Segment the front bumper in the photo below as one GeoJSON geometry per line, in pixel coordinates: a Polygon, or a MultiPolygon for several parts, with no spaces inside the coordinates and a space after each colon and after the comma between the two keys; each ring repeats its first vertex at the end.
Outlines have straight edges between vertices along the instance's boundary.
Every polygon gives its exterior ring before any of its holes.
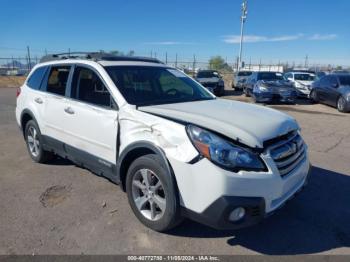
{"type": "Polygon", "coordinates": [[[202,85],[215,95],[218,96],[224,95],[224,85],[220,85],[219,83],[201,83],[202,85]]]}
{"type": "Polygon", "coordinates": [[[265,199],[262,197],[247,197],[225,196],[220,197],[214,202],[202,213],[197,213],[185,208],[182,209],[182,215],[200,223],[217,229],[228,230],[238,229],[248,227],[260,223],[263,219],[272,215],[279,209],[283,207],[285,203],[293,198],[303,190],[307,184],[308,178],[310,171],[309,171],[303,183],[294,190],[291,194],[287,195],[278,207],[266,213],[265,199]],[[241,220],[234,222],[229,220],[229,215],[234,209],[242,206],[246,210],[246,215],[241,220]]]}
{"type": "Polygon", "coordinates": [[[306,185],[310,170],[309,161],[307,155],[305,160],[296,168],[286,176],[282,177],[272,163],[272,159],[268,157],[264,159],[269,167],[268,172],[252,172],[242,171],[235,173],[221,169],[205,158],[194,164],[185,164],[170,159],[170,162],[174,169],[180,195],[180,202],[182,207],[182,211],[184,216],[217,229],[236,229],[249,226],[258,223],[264,218],[283,206],[285,202],[294,196],[306,185]],[[231,222],[228,218],[230,213],[237,207],[243,207],[246,211],[246,216],[241,220],[237,222],[231,222]]]}
{"type": "Polygon", "coordinates": [[[182,211],[182,215],[193,220],[205,225],[218,229],[237,229],[245,227],[251,226],[260,222],[265,216],[265,203],[263,198],[255,197],[244,197],[226,196],[222,196],[210,205],[205,211],[201,213],[197,213],[187,209],[183,208],[182,211]],[[240,221],[234,222],[229,221],[229,216],[232,211],[238,207],[243,207],[246,211],[246,215],[240,221]]]}
{"type": "Polygon", "coordinates": [[[308,89],[297,89],[297,95],[300,97],[305,97],[305,98],[309,97],[310,93],[310,90],[308,89]]]}
{"type": "Polygon", "coordinates": [[[291,91],[293,92],[285,93],[279,93],[261,92],[253,92],[253,96],[257,103],[258,102],[272,102],[276,101],[283,102],[295,102],[295,101],[297,97],[297,92],[295,91],[291,91]]]}

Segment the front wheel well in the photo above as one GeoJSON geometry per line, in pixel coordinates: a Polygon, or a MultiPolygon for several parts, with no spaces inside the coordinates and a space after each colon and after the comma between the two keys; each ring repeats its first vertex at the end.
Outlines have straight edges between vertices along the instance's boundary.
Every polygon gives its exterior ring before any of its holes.
{"type": "Polygon", "coordinates": [[[142,156],[149,154],[157,154],[157,153],[149,148],[141,147],[140,148],[136,148],[128,152],[123,159],[120,165],[119,171],[120,179],[121,186],[124,192],[126,191],[126,185],[125,187],[126,177],[127,173],[130,166],[133,161],[142,156]]]}

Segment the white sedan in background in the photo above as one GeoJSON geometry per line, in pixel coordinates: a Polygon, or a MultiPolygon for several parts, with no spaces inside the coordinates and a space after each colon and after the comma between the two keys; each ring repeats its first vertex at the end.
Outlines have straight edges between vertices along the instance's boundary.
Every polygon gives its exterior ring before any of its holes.
{"type": "Polygon", "coordinates": [[[289,72],[285,74],[285,76],[289,81],[293,82],[294,85],[297,90],[298,94],[298,96],[303,97],[309,97],[310,92],[312,83],[316,80],[316,75],[312,73],[302,72],[289,72]]]}

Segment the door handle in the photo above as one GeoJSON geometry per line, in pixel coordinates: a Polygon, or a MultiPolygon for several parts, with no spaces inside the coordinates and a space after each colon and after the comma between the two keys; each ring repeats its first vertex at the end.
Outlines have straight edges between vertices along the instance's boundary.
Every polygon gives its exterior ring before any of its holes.
{"type": "Polygon", "coordinates": [[[63,110],[67,113],[70,114],[74,114],[75,113],[73,109],[71,107],[67,107],[63,110]]]}
{"type": "Polygon", "coordinates": [[[43,102],[43,100],[39,97],[38,97],[34,99],[35,102],[39,104],[42,104],[43,102]]]}

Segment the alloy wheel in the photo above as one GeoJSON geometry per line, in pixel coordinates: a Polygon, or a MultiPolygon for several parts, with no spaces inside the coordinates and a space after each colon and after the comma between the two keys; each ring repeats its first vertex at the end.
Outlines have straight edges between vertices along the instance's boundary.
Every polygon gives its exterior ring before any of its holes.
{"type": "Polygon", "coordinates": [[[28,130],[27,141],[29,148],[31,154],[35,157],[36,157],[39,155],[40,151],[40,142],[38,137],[38,133],[34,126],[30,126],[28,130]]]}
{"type": "Polygon", "coordinates": [[[148,169],[139,169],[134,175],[132,181],[132,194],[133,200],[137,208],[142,215],[146,218],[152,221],[156,221],[162,218],[164,214],[166,207],[166,198],[163,185],[161,181],[157,175],[152,171],[148,169]]]}
{"type": "Polygon", "coordinates": [[[338,100],[337,105],[338,110],[342,112],[344,111],[345,107],[345,101],[341,96],[338,100]]]}

